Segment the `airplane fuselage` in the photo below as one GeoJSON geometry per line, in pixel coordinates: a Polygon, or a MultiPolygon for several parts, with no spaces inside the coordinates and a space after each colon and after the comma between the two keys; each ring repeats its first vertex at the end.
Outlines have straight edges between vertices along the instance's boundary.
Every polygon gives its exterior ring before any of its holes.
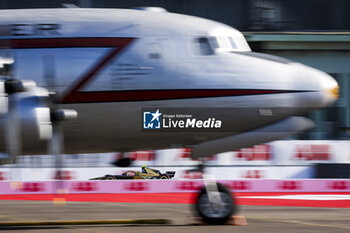
{"type": "MultiPolygon", "coordinates": [[[[206,141],[244,132],[268,125],[290,116],[302,114],[317,108],[327,106],[335,100],[334,96],[329,96],[328,91],[337,87],[336,82],[325,73],[285,59],[260,54],[252,53],[243,36],[240,32],[223,24],[195,17],[166,13],[145,12],[136,10],[78,9],[43,9],[41,10],[5,10],[0,16],[0,24],[8,27],[8,34],[1,36],[1,41],[11,47],[11,53],[15,60],[14,71],[14,78],[34,80],[38,85],[56,92],[61,106],[78,111],[78,120],[63,123],[65,153],[77,153],[123,151],[190,146],[206,141]],[[225,130],[193,130],[147,131],[143,125],[143,111],[156,109],[186,110],[211,117],[211,111],[226,126],[225,130]]],[[[44,141],[40,146],[23,144],[23,154],[42,154],[47,152],[44,141]]],[[[178,123],[168,119],[164,123],[170,127],[178,127],[178,123]]],[[[212,129],[215,124],[214,120],[209,123],[212,129]]],[[[0,145],[4,151],[4,140],[0,145]]]]}

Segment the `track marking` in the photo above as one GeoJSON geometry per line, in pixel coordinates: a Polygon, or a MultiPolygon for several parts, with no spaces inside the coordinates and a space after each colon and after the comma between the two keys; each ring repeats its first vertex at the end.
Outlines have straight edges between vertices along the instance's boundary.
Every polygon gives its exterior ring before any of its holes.
{"type": "Polygon", "coordinates": [[[83,220],[61,221],[30,221],[4,222],[0,222],[0,227],[7,226],[38,226],[59,225],[98,225],[103,224],[101,225],[110,224],[169,224],[170,221],[166,219],[139,219],[131,220],[127,219],[121,220],[123,219],[119,220],[83,220]]]}
{"type": "Polygon", "coordinates": [[[294,200],[313,200],[318,201],[322,200],[327,201],[346,200],[350,200],[350,195],[313,195],[309,194],[311,195],[290,195],[270,196],[242,196],[238,198],[243,198],[262,199],[275,199],[294,200]]]}
{"type": "Polygon", "coordinates": [[[346,226],[337,225],[329,224],[320,224],[307,222],[295,220],[289,220],[275,219],[260,217],[253,216],[251,217],[246,217],[249,219],[266,221],[284,223],[288,223],[301,225],[308,226],[326,227],[333,228],[350,230],[350,227],[346,226]]]}

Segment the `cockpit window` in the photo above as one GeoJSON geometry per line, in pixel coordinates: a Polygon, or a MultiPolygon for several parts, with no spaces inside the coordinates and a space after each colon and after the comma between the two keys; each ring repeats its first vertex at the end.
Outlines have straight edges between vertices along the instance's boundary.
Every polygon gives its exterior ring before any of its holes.
{"type": "Polygon", "coordinates": [[[214,50],[220,47],[219,46],[219,45],[216,37],[209,37],[210,44],[213,50],[214,48],[214,50]]]}
{"type": "Polygon", "coordinates": [[[243,36],[242,37],[222,36],[213,36],[209,37],[204,37],[196,38],[195,41],[197,50],[197,54],[204,55],[212,55],[216,53],[214,52],[232,52],[247,51],[251,51],[250,47],[249,46],[243,36]]]}
{"type": "Polygon", "coordinates": [[[228,37],[231,45],[233,49],[237,49],[237,46],[234,41],[232,37],[228,37]]]}
{"type": "Polygon", "coordinates": [[[234,41],[237,47],[237,50],[244,51],[251,51],[251,50],[247,42],[243,36],[241,37],[232,37],[232,38],[234,41]]]}
{"type": "Polygon", "coordinates": [[[214,53],[214,52],[210,44],[209,39],[205,37],[201,37],[201,38],[196,39],[196,42],[198,45],[199,54],[202,55],[213,55],[214,53]]]}
{"type": "Polygon", "coordinates": [[[231,44],[230,37],[217,37],[218,42],[219,46],[219,49],[222,51],[231,51],[233,49],[231,44]]]}
{"type": "Polygon", "coordinates": [[[249,45],[246,43],[244,38],[225,36],[217,36],[216,38],[218,44],[217,51],[222,52],[241,51],[250,51],[249,45]]]}

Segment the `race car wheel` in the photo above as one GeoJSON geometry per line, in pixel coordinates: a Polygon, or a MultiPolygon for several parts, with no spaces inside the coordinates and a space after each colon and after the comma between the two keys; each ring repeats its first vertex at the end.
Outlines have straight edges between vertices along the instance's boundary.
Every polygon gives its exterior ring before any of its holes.
{"type": "Polygon", "coordinates": [[[106,178],[106,180],[116,180],[116,178],[114,176],[110,175],[109,174],[106,178]]]}
{"type": "Polygon", "coordinates": [[[166,174],[162,174],[161,177],[160,175],[158,179],[170,179],[170,177],[166,174]]]}
{"type": "Polygon", "coordinates": [[[233,198],[230,191],[223,185],[217,182],[217,188],[218,194],[220,198],[217,198],[217,200],[213,200],[210,202],[206,187],[202,188],[197,197],[195,205],[195,210],[205,223],[216,225],[223,224],[227,222],[231,218],[232,214],[236,212],[236,206],[233,198]]]}

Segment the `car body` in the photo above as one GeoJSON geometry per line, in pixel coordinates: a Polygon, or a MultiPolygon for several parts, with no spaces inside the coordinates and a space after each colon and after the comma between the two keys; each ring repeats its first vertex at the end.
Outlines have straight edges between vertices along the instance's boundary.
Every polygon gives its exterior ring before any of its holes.
{"type": "Polygon", "coordinates": [[[151,168],[145,167],[147,166],[142,166],[142,168],[141,172],[137,171],[129,170],[127,171],[122,173],[122,175],[107,175],[90,179],[91,180],[110,180],[129,179],[170,179],[174,177],[175,175],[175,171],[166,171],[165,173],[161,173],[159,170],[151,168]]]}

